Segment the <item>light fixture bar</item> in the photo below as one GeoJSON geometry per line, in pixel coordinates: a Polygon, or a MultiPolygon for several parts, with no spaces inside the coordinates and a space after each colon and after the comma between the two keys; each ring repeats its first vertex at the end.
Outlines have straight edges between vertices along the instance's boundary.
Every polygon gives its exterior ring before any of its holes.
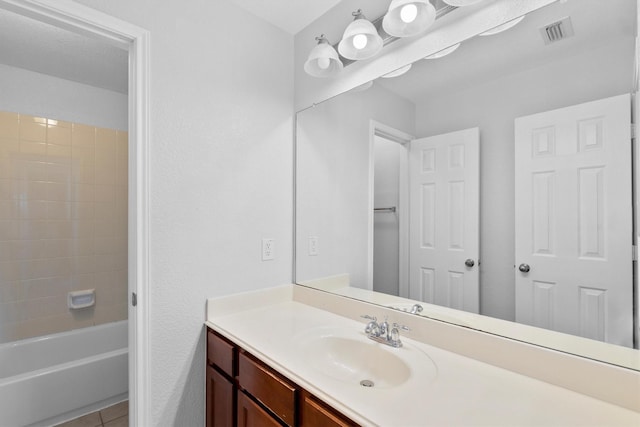
{"type": "MultiPolygon", "coordinates": [[[[382,22],[384,17],[384,13],[383,15],[374,20],[371,21],[383,41],[383,47],[394,42],[401,38],[392,36],[386,33],[382,27],[382,22]]],[[[458,8],[458,7],[453,6],[443,3],[439,9],[436,9],[436,21],[454,10],[458,8]]],[[[346,58],[339,54],[339,57],[344,67],[345,67],[357,61],[346,58]]],[[[333,45],[337,52],[339,42],[333,45]]],[[[439,4],[436,2],[436,6],[439,4]]]]}

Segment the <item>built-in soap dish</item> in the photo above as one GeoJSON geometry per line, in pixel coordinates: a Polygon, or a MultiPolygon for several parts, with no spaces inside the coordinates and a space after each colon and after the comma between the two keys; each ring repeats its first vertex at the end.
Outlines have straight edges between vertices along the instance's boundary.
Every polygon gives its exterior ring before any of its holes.
{"type": "Polygon", "coordinates": [[[73,310],[77,309],[81,309],[91,307],[95,305],[95,289],[86,289],[88,290],[73,291],[68,293],[68,308],[73,310]]]}

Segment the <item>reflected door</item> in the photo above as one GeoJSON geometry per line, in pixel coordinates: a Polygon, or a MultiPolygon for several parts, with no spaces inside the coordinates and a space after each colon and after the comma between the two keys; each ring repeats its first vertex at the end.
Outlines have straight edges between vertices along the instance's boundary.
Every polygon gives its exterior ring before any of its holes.
{"type": "Polygon", "coordinates": [[[516,318],[519,322],[625,346],[632,346],[632,308],[633,294],[632,261],[632,167],[630,125],[630,96],[624,95],[519,118],[515,122],[515,165],[516,259],[515,274],[516,296],[516,318]]]}
{"type": "Polygon", "coordinates": [[[410,298],[475,313],[479,313],[479,269],[478,265],[479,241],[479,128],[465,130],[411,141],[409,170],[410,174],[410,298]]]}

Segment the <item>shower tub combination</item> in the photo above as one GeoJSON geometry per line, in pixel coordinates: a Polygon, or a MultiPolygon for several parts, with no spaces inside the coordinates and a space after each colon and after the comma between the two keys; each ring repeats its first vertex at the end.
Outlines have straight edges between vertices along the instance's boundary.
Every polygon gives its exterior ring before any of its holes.
{"type": "Polygon", "coordinates": [[[127,399],[128,391],[128,355],[127,320],[102,325],[18,341],[0,345],[0,426],[52,425],[83,415],[127,399]]]}

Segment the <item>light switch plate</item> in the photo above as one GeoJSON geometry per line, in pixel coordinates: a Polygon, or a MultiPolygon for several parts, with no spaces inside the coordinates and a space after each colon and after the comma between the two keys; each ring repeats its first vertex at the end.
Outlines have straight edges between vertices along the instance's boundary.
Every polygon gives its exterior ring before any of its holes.
{"type": "Polygon", "coordinates": [[[311,256],[317,256],[319,253],[319,241],[318,237],[312,236],[310,236],[308,242],[308,255],[311,256]]]}
{"type": "Polygon", "coordinates": [[[265,238],[263,239],[262,240],[262,261],[273,260],[275,259],[275,239],[269,238],[265,238]]]}

